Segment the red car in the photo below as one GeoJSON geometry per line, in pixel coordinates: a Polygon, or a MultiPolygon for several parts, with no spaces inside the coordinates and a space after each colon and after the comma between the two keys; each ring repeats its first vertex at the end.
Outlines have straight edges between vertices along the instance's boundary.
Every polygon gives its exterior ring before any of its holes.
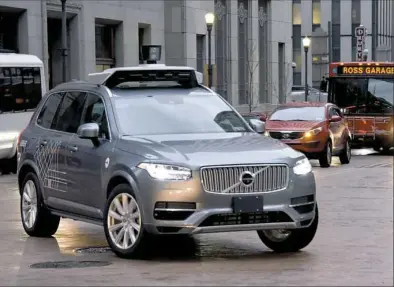
{"type": "Polygon", "coordinates": [[[351,142],[352,136],[345,120],[337,106],[329,103],[314,103],[302,102],[300,103],[291,103],[282,105],[274,110],[266,121],[265,128],[265,134],[280,140],[295,149],[304,153],[309,159],[318,159],[322,167],[330,167],[332,160],[332,156],[339,156],[341,163],[346,164],[350,162],[351,154],[351,142]]]}

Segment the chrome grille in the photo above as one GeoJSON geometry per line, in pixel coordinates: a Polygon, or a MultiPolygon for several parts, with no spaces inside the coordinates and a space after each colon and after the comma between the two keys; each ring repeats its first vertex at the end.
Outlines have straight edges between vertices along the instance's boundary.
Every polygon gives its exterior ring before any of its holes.
{"type": "Polygon", "coordinates": [[[231,194],[238,193],[246,193],[269,192],[283,189],[287,187],[289,171],[287,165],[243,165],[241,166],[226,166],[204,167],[201,170],[201,177],[203,189],[208,192],[217,193],[227,193],[231,194]],[[255,176],[253,184],[247,187],[241,184],[240,179],[241,174],[247,171],[252,172],[255,176]]]}

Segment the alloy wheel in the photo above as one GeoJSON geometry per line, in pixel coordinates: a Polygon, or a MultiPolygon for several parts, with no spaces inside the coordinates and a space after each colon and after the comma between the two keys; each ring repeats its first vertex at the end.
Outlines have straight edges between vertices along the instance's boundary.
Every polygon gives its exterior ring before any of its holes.
{"type": "Polygon", "coordinates": [[[347,159],[348,157],[349,161],[351,157],[351,150],[349,141],[347,141],[346,146],[347,159]]]}
{"type": "Polygon", "coordinates": [[[332,154],[331,145],[332,144],[328,143],[327,148],[327,161],[330,165],[332,161],[332,154]]]}
{"type": "Polygon", "coordinates": [[[23,222],[28,229],[30,229],[34,226],[37,216],[38,207],[37,202],[37,192],[35,184],[32,180],[28,180],[25,185],[23,190],[22,197],[22,218],[23,222]]]}
{"type": "Polygon", "coordinates": [[[137,240],[140,233],[141,227],[141,213],[138,204],[132,195],[125,193],[121,193],[114,197],[109,207],[107,219],[108,232],[112,241],[118,248],[123,250],[131,248],[137,240]]]}
{"type": "Polygon", "coordinates": [[[270,240],[274,242],[281,242],[285,240],[290,236],[291,232],[290,230],[280,229],[274,229],[272,230],[263,230],[264,235],[270,240]]]}

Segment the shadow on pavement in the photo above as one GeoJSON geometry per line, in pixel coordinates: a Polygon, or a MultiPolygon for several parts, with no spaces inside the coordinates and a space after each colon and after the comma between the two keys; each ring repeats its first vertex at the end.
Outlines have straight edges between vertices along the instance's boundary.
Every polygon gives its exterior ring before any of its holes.
{"type": "MultiPolygon", "coordinates": [[[[139,259],[144,261],[179,262],[191,262],[218,260],[244,260],[275,259],[282,260],[290,257],[304,260],[310,256],[309,252],[303,251],[290,254],[277,254],[267,250],[253,248],[248,245],[245,246],[237,242],[229,241],[216,241],[205,240],[206,238],[197,238],[186,236],[162,236],[150,238],[152,248],[149,249],[144,257],[139,259]]],[[[22,255],[24,262],[37,263],[46,259],[55,260],[70,260],[70,256],[75,256],[75,260],[87,260],[93,256],[100,254],[100,260],[106,260],[115,256],[107,246],[87,246],[88,242],[84,242],[80,250],[85,248],[98,251],[86,253],[81,252],[65,253],[59,245],[58,241],[55,237],[47,238],[43,238],[27,237],[23,250],[22,255]]]]}

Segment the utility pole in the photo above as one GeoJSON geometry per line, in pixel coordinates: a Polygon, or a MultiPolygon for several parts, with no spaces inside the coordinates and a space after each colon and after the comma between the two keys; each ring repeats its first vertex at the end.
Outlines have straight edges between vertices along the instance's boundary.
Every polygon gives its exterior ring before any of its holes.
{"type": "Polygon", "coordinates": [[[67,58],[68,54],[67,35],[67,20],[66,5],[66,1],[68,0],[61,0],[62,8],[62,49],[61,47],[62,55],[63,77],[63,82],[67,82],[67,58]]]}

